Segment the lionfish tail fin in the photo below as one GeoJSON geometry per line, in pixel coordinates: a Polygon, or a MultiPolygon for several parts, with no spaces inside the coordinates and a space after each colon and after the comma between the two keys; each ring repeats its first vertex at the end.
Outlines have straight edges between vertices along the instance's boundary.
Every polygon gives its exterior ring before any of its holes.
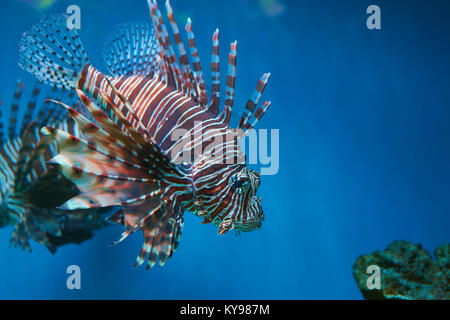
{"type": "Polygon", "coordinates": [[[152,26],[146,23],[138,22],[130,22],[119,25],[106,42],[103,54],[103,59],[109,70],[113,75],[118,76],[137,75],[151,77],[156,73],[160,73],[159,45],[152,26]]]}
{"type": "Polygon", "coordinates": [[[83,68],[88,62],[85,52],[76,31],[68,24],[67,17],[62,14],[52,14],[43,17],[38,23],[34,25],[26,32],[21,37],[19,45],[19,66],[25,70],[31,73],[39,80],[55,87],[68,89],[76,87],[76,83],[83,68]]]}

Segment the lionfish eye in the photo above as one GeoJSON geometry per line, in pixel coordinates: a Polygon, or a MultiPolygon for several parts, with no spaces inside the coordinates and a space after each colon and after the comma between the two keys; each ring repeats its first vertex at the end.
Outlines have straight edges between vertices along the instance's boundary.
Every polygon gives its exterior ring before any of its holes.
{"type": "Polygon", "coordinates": [[[242,174],[242,172],[235,174],[231,177],[230,182],[231,186],[235,189],[242,193],[247,192],[250,186],[250,181],[249,177],[245,174],[242,174]]]}

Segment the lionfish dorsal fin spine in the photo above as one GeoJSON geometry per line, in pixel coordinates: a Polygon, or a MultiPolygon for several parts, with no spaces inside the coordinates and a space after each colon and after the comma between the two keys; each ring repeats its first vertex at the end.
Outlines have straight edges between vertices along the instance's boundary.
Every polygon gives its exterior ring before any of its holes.
{"type": "Polygon", "coordinates": [[[193,74],[192,69],[187,56],[186,50],[182,41],[179,30],[178,26],[174,18],[173,11],[170,5],[170,1],[166,1],[167,15],[169,19],[172,31],[174,35],[174,39],[178,49],[180,57],[179,58],[183,72],[183,77],[186,83],[186,87],[191,88],[195,80],[193,74]]]}
{"type": "Polygon", "coordinates": [[[189,92],[188,88],[183,80],[183,77],[173,48],[166,28],[164,24],[160,13],[157,7],[156,0],[155,2],[148,0],[149,4],[151,17],[155,28],[156,35],[160,45],[162,56],[167,71],[166,74],[166,81],[168,85],[175,86],[175,88],[185,93],[189,92]]]}
{"type": "Polygon", "coordinates": [[[258,82],[255,90],[252,97],[248,101],[245,107],[244,111],[240,120],[238,128],[247,131],[253,128],[266,111],[270,105],[270,102],[267,101],[263,102],[263,107],[256,109],[257,106],[260,100],[267,83],[270,77],[270,73],[265,73],[258,82]]]}
{"type": "Polygon", "coordinates": [[[178,53],[178,58],[173,48],[166,27],[163,22],[162,17],[157,5],[156,1],[148,0],[151,16],[155,30],[161,49],[161,55],[164,62],[166,71],[165,78],[168,85],[174,85],[176,89],[189,96],[200,103],[204,108],[208,108],[208,101],[206,87],[198,53],[195,42],[195,37],[192,31],[192,24],[190,19],[188,18],[185,29],[187,33],[191,64],[187,55],[186,49],[181,39],[179,30],[174,18],[173,11],[168,0],[166,3],[167,14],[174,37],[176,46],[178,53]]]}
{"type": "Polygon", "coordinates": [[[198,100],[206,107],[208,102],[206,88],[203,73],[201,66],[200,59],[197,48],[196,47],[194,34],[192,30],[192,23],[190,18],[188,18],[187,23],[185,28],[187,33],[188,40],[188,44],[190,48],[190,52],[193,66],[194,70],[194,75],[195,79],[196,89],[199,95],[198,100]]]}
{"type": "Polygon", "coordinates": [[[224,120],[223,119],[224,124],[228,125],[231,118],[232,110],[234,99],[234,94],[236,74],[236,70],[237,48],[237,41],[230,44],[230,49],[228,65],[228,72],[226,82],[226,100],[225,100],[223,112],[222,112],[224,120]]]}
{"type": "Polygon", "coordinates": [[[220,70],[219,47],[219,29],[216,30],[213,35],[212,40],[211,68],[211,101],[208,110],[214,117],[218,115],[220,103],[220,70]]]}

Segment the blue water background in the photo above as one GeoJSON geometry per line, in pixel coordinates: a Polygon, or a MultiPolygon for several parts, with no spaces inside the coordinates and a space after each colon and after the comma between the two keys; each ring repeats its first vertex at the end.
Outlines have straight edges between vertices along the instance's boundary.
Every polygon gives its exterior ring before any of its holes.
{"type": "MultiPolygon", "coordinates": [[[[191,17],[204,70],[208,68],[212,34],[216,27],[220,28],[222,79],[225,79],[227,53],[230,41],[238,40],[238,68],[234,124],[262,73],[270,71],[272,76],[263,98],[272,100],[272,105],[257,128],[280,129],[280,167],[278,175],[264,176],[260,190],[266,219],[261,230],[237,237],[232,233],[219,237],[213,225],[201,225],[198,218],[186,214],[184,231],[179,249],[166,266],[145,272],[143,268],[131,270],[141,245],[141,235],[136,234],[114,248],[107,244],[120,237],[121,227],[112,226],[97,233],[95,238],[81,245],[64,245],[54,256],[33,241],[31,254],[7,247],[12,228],[0,229],[0,298],[57,299],[360,299],[361,295],[352,276],[352,266],[358,255],[385,248],[392,240],[403,239],[422,244],[428,251],[449,240],[450,213],[450,81],[449,42],[450,36],[449,1],[376,1],[382,12],[382,30],[371,31],[366,28],[366,8],[375,2],[361,0],[279,1],[284,7],[284,13],[274,17],[265,13],[258,1],[173,0],[172,5],[180,28],[191,17]],[[82,272],[82,291],[69,291],[66,287],[66,266],[78,264],[82,272]]],[[[78,4],[82,11],[81,37],[90,61],[101,70],[105,70],[101,57],[102,45],[114,25],[128,21],[150,21],[146,0],[128,1],[59,1],[47,10],[37,10],[23,1],[2,1],[0,25],[2,32],[0,58],[1,81],[0,96],[6,106],[10,103],[16,78],[21,77],[27,87],[31,85],[31,76],[16,67],[19,36],[46,12],[64,11],[69,4],[78,4]]]]}

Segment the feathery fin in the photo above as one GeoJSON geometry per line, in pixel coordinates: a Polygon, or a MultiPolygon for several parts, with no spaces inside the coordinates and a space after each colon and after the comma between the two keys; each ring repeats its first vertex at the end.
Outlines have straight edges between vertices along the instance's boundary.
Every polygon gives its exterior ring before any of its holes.
{"type": "Polygon", "coordinates": [[[149,77],[153,77],[154,73],[160,73],[159,45],[152,26],[145,23],[135,23],[129,22],[124,24],[119,25],[111,35],[105,46],[103,54],[103,58],[110,72],[115,76],[137,75],[149,77]]]}
{"type": "MultiPolygon", "coordinates": [[[[136,265],[142,264],[148,256],[147,268],[155,265],[158,260],[161,267],[171,256],[178,245],[183,225],[180,208],[175,202],[169,203],[165,196],[168,185],[163,178],[169,176],[176,178],[181,182],[184,177],[153,142],[143,138],[137,130],[144,130],[138,125],[137,129],[127,121],[118,106],[108,99],[104,92],[99,92],[106,102],[111,104],[110,109],[116,120],[112,120],[81,91],[76,90],[82,102],[98,122],[99,127],[73,109],[61,102],[87,138],[87,140],[76,138],[60,130],[46,127],[41,130],[43,134],[53,137],[58,146],[59,152],[51,161],[61,166],[62,173],[78,187],[79,195],[71,199],[61,206],[62,209],[81,209],[119,206],[123,209],[110,217],[109,221],[122,224],[125,228],[120,238],[111,244],[117,244],[138,230],[142,230],[145,238],[143,247],[136,261],[136,265]]],[[[132,110],[126,98],[116,93],[121,103],[132,110]]],[[[110,82],[111,90],[116,90],[110,82]]]]}
{"type": "Polygon", "coordinates": [[[52,14],[45,16],[22,35],[19,45],[19,66],[25,70],[31,73],[39,80],[50,85],[60,88],[70,89],[76,87],[76,83],[82,69],[88,62],[85,52],[76,31],[68,27],[67,22],[67,16],[60,14],[52,14]]]}

